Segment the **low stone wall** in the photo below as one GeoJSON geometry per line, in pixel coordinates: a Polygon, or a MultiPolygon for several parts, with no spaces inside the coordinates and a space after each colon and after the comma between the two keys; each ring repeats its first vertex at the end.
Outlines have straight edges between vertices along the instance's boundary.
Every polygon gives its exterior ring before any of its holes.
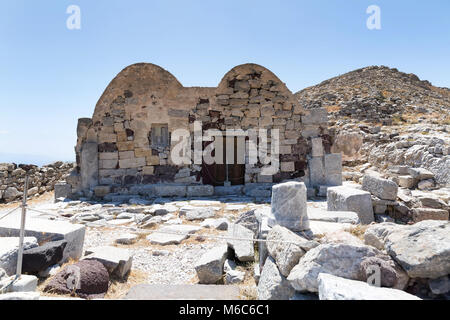
{"type": "Polygon", "coordinates": [[[29,173],[29,182],[28,195],[31,197],[54,189],[54,185],[59,181],[65,179],[68,174],[74,169],[74,163],[70,163],[58,161],[54,163],[40,167],[33,165],[19,165],[12,163],[0,163],[0,203],[6,203],[14,201],[20,198],[23,194],[26,174],[29,173]]]}

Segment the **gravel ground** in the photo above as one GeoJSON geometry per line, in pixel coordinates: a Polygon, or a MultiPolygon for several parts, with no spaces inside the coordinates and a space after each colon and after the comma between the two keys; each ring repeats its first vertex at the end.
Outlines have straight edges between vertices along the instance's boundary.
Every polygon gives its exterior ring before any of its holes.
{"type": "MultiPolygon", "coordinates": [[[[137,232],[117,226],[113,227],[99,227],[87,226],[84,244],[84,250],[100,246],[115,246],[128,249],[133,255],[132,270],[139,270],[147,275],[146,283],[155,284],[189,284],[197,282],[196,273],[194,267],[196,261],[208,250],[225,242],[221,239],[201,238],[201,235],[209,234],[225,236],[227,232],[203,228],[194,235],[177,245],[168,245],[164,246],[152,244],[145,239],[145,232],[151,232],[151,230],[139,229],[136,223],[132,222],[126,225],[142,232],[137,232]],[[135,233],[141,235],[136,243],[129,245],[123,245],[115,244],[115,238],[124,233],[135,233]]],[[[70,220],[72,215],[83,214],[96,214],[101,215],[112,209],[117,210],[116,215],[125,212],[131,208],[137,211],[141,208],[147,209],[152,206],[107,204],[91,204],[84,202],[53,203],[52,197],[47,197],[40,201],[36,201],[31,207],[54,215],[46,215],[41,213],[29,211],[29,215],[51,218],[70,220]]],[[[181,208],[187,206],[215,208],[215,218],[225,217],[232,221],[240,213],[259,206],[249,202],[247,198],[235,198],[226,202],[222,199],[183,201],[167,201],[161,206],[181,208]]],[[[203,221],[187,221],[181,216],[181,223],[199,225],[203,221]]],[[[178,218],[178,211],[170,213],[173,221],[178,218]]]]}
{"type": "MultiPolygon", "coordinates": [[[[193,266],[200,256],[204,254],[207,250],[216,246],[220,240],[209,240],[205,243],[182,243],[178,245],[160,246],[152,245],[148,242],[144,240],[140,240],[136,244],[130,245],[119,245],[123,248],[126,248],[132,252],[133,256],[133,269],[138,269],[148,274],[147,283],[154,284],[186,284],[195,282],[196,273],[193,266]]],[[[89,249],[93,247],[108,245],[114,245],[114,241],[118,234],[115,230],[104,230],[96,228],[88,228],[85,238],[84,248],[89,249]]]]}

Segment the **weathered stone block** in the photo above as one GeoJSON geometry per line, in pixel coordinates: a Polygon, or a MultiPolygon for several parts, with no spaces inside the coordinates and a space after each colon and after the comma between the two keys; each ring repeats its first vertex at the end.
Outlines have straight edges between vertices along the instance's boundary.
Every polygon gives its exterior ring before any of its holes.
{"type": "Polygon", "coordinates": [[[285,133],[285,138],[288,139],[296,139],[300,138],[301,134],[300,131],[296,130],[286,130],[285,133]]]}
{"type": "Polygon", "coordinates": [[[118,156],[118,152],[102,152],[100,153],[99,154],[99,160],[117,160],[119,155],[118,156]]]}
{"type": "MultiPolygon", "coordinates": [[[[342,174],[338,173],[340,174],[327,174],[325,178],[325,182],[327,186],[338,186],[342,185],[342,174]]],[[[324,195],[326,195],[325,193],[324,195]]]]}
{"type": "MultiPolygon", "coordinates": [[[[257,175],[257,182],[260,183],[269,183],[273,182],[273,175],[263,175],[259,173],[257,175]]],[[[270,190],[266,190],[270,192],[266,193],[268,192],[257,192],[259,193],[252,192],[253,197],[254,196],[257,196],[257,194],[262,194],[260,195],[269,196],[269,198],[271,194],[270,190]]],[[[252,190],[255,191],[257,190],[252,190]]],[[[260,189],[259,191],[261,191],[260,189]]]]}
{"type": "Polygon", "coordinates": [[[421,300],[420,298],[400,290],[395,289],[378,287],[370,285],[366,282],[347,279],[329,274],[325,273],[320,273],[318,277],[318,288],[320,300],[421,300]]]}
{"type": "Polygon", "coordinates": [[[395,182],[372,175],[366,174],[363,179],[362,189],[369,192],[373,195],[381,199],[390,200],[396,200],[398,190],[398,186],[395,182]]]}
{"type": "Polygon", "coordinates": [[[310,241],[297,235],[297,234],[282,226],[276,225],[269,232],[267,236],[268,243],[267,244],[267,248],[269,253],[275,260],[281,274],[287,277],[294,266],[298,263],[300,259],[311,245],[309,243],[310,241]]]}
{"type": "Polygon", "coordinates": [[[112,143],[117,141],[116,134],[112,133],[106,133],[100,132],[98,135],[98,139],[99,143],[103,143],[107,142],[112,143]]]}
{"type": "Polygon", "coordinates": [[[205,219],[214,217],[215,214],[213,208],[209,207],[193,207],[187,206],[180,209],[179,216],[185,216],[186,220],[190,221],[197,220],[203,220],[205,219]]]}
{"type": "Polygon", "coordinates": [[[132,158],[134,159],[129,159],[119,160],[119,167],[122,168],[137,168],[146,166],[146,158],[132,158]]]}
{"type": "Polygon", "coordinates": [[[425,220],[441,220],[448,221],[449,219],[449,211],[447,210],[442,209],[424,208],[415,208],[412,210],[413,218],[413,222],[417,222],[425,220]]]}
{"type": "Polygon", "coordinates": [[[170,108],[168,111],[168,115],[172,117],[176,117],[187,118],[189,115],[189,110],[175,109],[170,108]]]}
{"type": "Polygon", "coordinates": [[[398,176],[398,183],[400,187],[408,188],[412,188],[416,185],[417,181],[412,176],[408,175],[404,175],[402,176],[398,176]]]}
{"type": "Polygon", "coordinates": [[[323,157],[313,157],[309,159],[308,160],[309,177],[310,185],[314,187],[317,187],[321,185],[325,185],[325,170],[324,166],[323,157]]]}
{"type": "Polygon", "coordinates": [[[239,224],[231,224],[228,229],[228,237],[233,238],[248,239],[250,240],[241,240],[229,239],[227,240],[228,246],[234,250],[236,256],[240,261],[245,262],[250,261],[254,261],[254,246],[253,241],[254,233],[250,230],[239,224]]]}
{"type": "Polygon", "coordinates": [[[279,153],[282,154],[291,154],[292,150],[292,149],[291,145],[283,145],[285,146],[280,146],[279,149],[279,153]]]}
{"type": "Polygon", "coordinates": [[[218,186],[214,187],[214,195],[220,196],[227,195],[238,195],[242,194],[243,190],[243,186],[239,185],[234,185],[236,186],[218,186]]]}
{"type": "Polygon", "coordinates": [[[199,185],[197,186],[187,186],[187,195],[188,197],[203,196],[210,196],[214,195],[214,187],[211,185],[199,185]]]}
{"type": "Polygon", "coordinates": [[[100,247],[96,247],[88,250],[86,250],[86,255],[82,260],[96,260],[102,263],[111,275],[113,274],[117,276],[121,279],[124,279],[126,275],[130,272],[132,264],[133,257],[127,249],[119,248],[111,246],[104,246],[100,247]]]}
{"type": "Polygon", "coordinates": [[[259,126],[263,127],[267,126],[272,125],[272,117],[268,116],[263,116],[259,118],[259,126]]]}
{"type": "MultiPolygon", "coordinates": [[[[64,254],[63,261],[67,261],[70,257],[76,260],[81,257],[86,227],[83,225],[70,223],[65,221],[56,221],[29,217],[26,221],[26,226],[25,235],[31,237],[36,237],[39,243],[40,243],[65,239],[67,244],[64,250],[64,254]]],[[[9,216],[4,219],[0,220],[0,237],[12,237],[19,236],[20,228],[20,215],[15,215],[13,216],[9,216]]]]}
{"type": "Polygon", "coordinates": [[[146,159],[146,164],[150,166],[159,165],[160,163],[160,161],[159,156],[147,156],[146,159]]]}
{"type": "Polygon", "coordinates": [[[272,201],[271,199],[272,212],[278,224],[294,231],[303,231],[309,229],[309,222],[306,209],[307,201],[307,190],[305,184],[301,182],[292,182],[294,181],[278,184],[272,187],[272,201]]]}
{"type": "Polygon", "coordinates": [[[364,191],[344,186],[340,186],[338,187],[329,187],[327,191],[327,205],[328,211],[353,211],[357,213],[362,224],[369,224],[374,221],[374,216],[371,195],[369,192],[364,191]]]}
{"type": "Polygon", "coordinates": [[[342,174],[342,157],[341,153],[332,153],[328,154],[324,154],[324,160],[326,175],[327,176],[331,174],[342,174]]]}
{"type": "Polygon", "coordinates": [[[301,291],[318,292],[318,281],[317,276],[321,273],[327,273],[350,279],[358,280],[360,277],[360,266],[362,261],[366,258],[375,256],[381,254],[378,250],[369,246],[361,245],[352,245],[340,243],[332,243],[330,244],[322,244],[310,250],[302,257],[301,262],[294,267],[287,278],[296,291],[301,291]]]}
{"type": "MultiPolygon", "coordinates": [[[[18,254],[19,242],[19,237],[11,237],[2,235],[0,238],[0,270],[3,269],[7,275],[11,275],[15,274],[17,265],[18,254]]],[[[33,248],[38,246],[37,238],[33,237],[24,237],[24,250],[28,249],[33,248]]]]}
{"type": "Polygon", "coordinates": [[[357,213],[352,211],[327,211],[323,209],[319,208],[310,207],[308,210],[308,217],[310,221],[323,221],[327,222],[346,223],[355,224],[359,223],[359,218],[357,213]]]}
{"type": "Polygon", "coordinates": [[[118,161],[119,160],[99,160],[99,168],[102,169],[113,169],[117,167],[118,161]]]}
{"type": "Polygon", "coordinates": [[[426,179],[428,180],[423,180],[418,183],[418,189],[421,190],[429,190],[435,187],[435,183],[433,179],[426,179]]]}
{"type": "Polygon", "coordinates": [[[142,171],[143,175],[153,175],[154,173],[154,166],[145,166],[142,171]]]}
{"type": "Polygon", "coordinates": [[[23,273],[33,274],[36,275],[40,272],[44,271],[51,266],[58,263],[62,260],[63,256],[64,249],[67,244],[66,240],[61,240],[57,241],[53,241],[47,242],[38,247],[28,249],[23,251],[23,262],[22,269],[23,273]]]}
{"type": "Polygon", "coordinates": [[[141,157],[151,157],[152,155],[152,153],[150,149],[140,148],[136,148],[134,151],[134,156],[138,158],[141,157]]]}
{"type": "Polygon", "coordinates": [[[150,242],[154,244],[165,245],[178,244],[182,241],[190,237],[190,235],[196,232],[202,228],[198,226],[186,225],[168,225],[170,226],[165,226],[159,229],[162,233],[151,233],[147,238],[150,242]]]}
{"type": "Polygon", "coordinates": [[[117,149],[120,151],[133,151],[134,149],[134,142],[132,141],[128,141],[124,142],[117,142],[117,149]]]}
{"type": "MultiPolygon", "coordinates": [[[[38,282],[38,278],[36,276],[23,274],[17,279],[7,288],[7,292],[33,292],[36,290],[38,282]]],[[[14,281],[15,276],[13,276],[8,278],[4,278],[0,283],[0,288],[1,288],[9,284],[13,279],[14,281]]]]}
{"type": "Polygon", "coordinates": [[[287,300],[293,296],[295,292],[294,288],[290,284],[288,280],[282,275],[278,269],[274,260],[272,257],[268,257],[265,262],[263,269],[261,273],[257,288],[259,300],[287,300]]]}
{"type": "Polygon", "coordinates": [[[119,159],[122,160],[127,159],[131,159],[135,158],[135,154],[134,151],[120,151],[119,154],[119,159]]]}
{"type": "Polygon", "coordinates": [[[109,186],[96,186],[94,189],[94,193],[96,197],[103,197],[111,192],[111,187],[109,186]]]}
{"type": "Polygon", "coordinates": [[[450,241],[447,240],[450,233],[450,221],[440,221],[426,220],[407,226],[398,226],[384,238],[384,246],[387,252],[398,262],[411,278],[424,278],[435,279],[447,275],[450,268],[450,241]]]}
{"type": "Polygon", "coordinates": [[[70,185],[71,184],[59,182],[61,183],[56,183],[54,187],[54,196],[55,200],[62,197],[65,198],[69,198],[72,193],[72,186],[70,185]]]}
{"type": "Polygon", "coordinates": [[[408,173],[414,178],[419,181],[422,180],[434,178],[434,173],[430,171],[423,168],[408,168],[408,173]]]}
{"type": "Polygon", "coordinates": [[[83,190],[94,188],[98,183],[98,172],[99,168],[98,157],[98,147],[97,143],[92,142],[88,142],[83,145],[81,152],[81,185],[83,190]]]}
{"type": "Polygon", "coordinates": [[[128,141],[128,137],[125,131],[118,131],[116,132],[117,134],[117,142],[124,142],[128,141]]]}
{"type": "Polygon", "coordinates": [[[163,185],[157,184],[159,185],[155,185],[155,192],[157,196],[164,197],[177,196],[182,197],[186,196],[187,192],[187,186],[177,185],[163,185]]]}
{"type": "Polygon", "coordinates": [[[222,279],[223,273],[224,262],[227,256],[228,248],[226,244],[214,248],[205,253],[198,261],[195,265],[195,269],[199,280],[199,283],[204,284],[214,284],[221,279],[222,279]]]}
{"type": "Polygon", "coordinates": [[[297,129],[301,129],[301,136],[306,139],[312,137],[317,137],[319,134],[320,136],[320,130],[318,126],[316,125],[304,125],[302,129],[299,124],[298,126],[297,124],[297,129]]]}
{"type": "Polygon", "coordinates": [[[311,139],[312,149],[312,156],[315,157],[321,157],[324,155],[324,151],[322,142],[322,138],[318,137],[319,138],[313,138],[311,139]]]}

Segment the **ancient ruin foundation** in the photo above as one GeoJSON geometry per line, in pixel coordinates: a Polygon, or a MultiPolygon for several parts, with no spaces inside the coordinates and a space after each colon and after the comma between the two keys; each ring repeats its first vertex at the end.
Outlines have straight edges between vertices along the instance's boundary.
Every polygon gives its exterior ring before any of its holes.
{"type": "MultiPolygon", "coordinates": [[[[92,118],[82,118],[78,120],[76,152],[77,168],[67,180],[70,192],[67,196],[81,195],[86,196],[103,196],[109,193],[143,193],[149,196],[179,195],[204,196],[228,190],[239,192],[255,192],[254,186],[262,186],[293,179],[305,182],[310,192],[317,191],[323,186],[341,185],[341,154],[330,154],[332,142],[327,127],[327,113],[325,109],[303,110],[291,92],[270,70],[255,64],[246,64],[235,67],[226,74],[217,87],[184,87],[172,74],[158,66],[146,63],[138,63],[125,68],[109,84],[97,104],[92,118]],[[173,134],[176,129],[187,129],[191,134],[191,150],[194,154],[194,128],[196,123],[201,123],[201,131],[205,134],[208,129],[216,129],[222,132],[231,129],[241,129],[245,134],[228,135],[223,141],[231,139],[236,162],[210,163],[175,164],[170,156],[175,144],[173,134]],[[267,129],[268,141],[267,150],[271,150],[271,132],[278,128],[279,135],[278,173],[265,175],[262,169],[264,165],[259,161],[255,164],[249,163],[249,144],[248,131],[250,130],[267,129]],[[246,158],[240,161],[235,157],[239,150],[244,152],[246,158]]],[[[202,149],[208,148],[209,142],[202,141],[202,149]]],[[[215,138],[215,143],[221,141],[215,138]]],[[[264,190],[270,192],[270,187],[264,190]]]]}

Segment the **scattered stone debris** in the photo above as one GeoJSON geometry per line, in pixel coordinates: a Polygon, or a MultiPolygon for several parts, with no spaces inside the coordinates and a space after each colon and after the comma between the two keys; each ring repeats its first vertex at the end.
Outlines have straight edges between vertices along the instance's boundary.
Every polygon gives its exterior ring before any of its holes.
{"type": "Polygon", "coordinates": [[[43,245],[30,249],[24,250],[23,255],[23,260],[22,271],[27,273],[36,274],[44,271],[51,266],[56,264],[63,260],[63,256],[64,250],[67,244],[67,240],[60,240],[58,241],[53,241],[45,243],[43,245]]]}
{"type": "Polygon", "coordinates": [[[200,284],[214,284],[222,279],[224,267],[224,263],[228,253],[228,245],[222,245],[212,249],[203,255],[196,264],[195,267],[200,284]]]}
{"type": "Polygon", "coordinates": [[[352,211],[357,213],[360,221],[363,224],[369,224],[374,221],[373,209],[371,196],[369,192],[360,190],[353,188],[345,186],[335,187],[328,188],[327,195],[327,205],[328,211],[352,211]]]}
{"type": "Polygon", "coordinates": [[[254,233],[250,230],[246,228],[239,224],[232,224],[229,228],[228,233],[228,237],[237,239],[231,239],[227,240],[229,247],[233,249],[236,256],[238,260],[243,262],[254,261],[254,247],[253,240],[239,240],[242,239],[254,239],[254,233]]]}
{"type": "Polygon", "coordinates": [[[376,256],[382,254],[374,248],[367,246],[357,246],[345,244],[322,244],[310,250],[309,250],[292,270],[287,278],[293,287],[298,291],[318,292],[318,275],[321,273],[328,273],[349,279],[359,280],[359,272],[362,261],[366,258],[376,256]]]}
{"type": "Polygon", "coordinates": [[[120,279],[124,279],[126,275],[130,272],[132,265],[132,256],[127,249],[113,247],[111,246],[104,246],[100,247],[96,247],[85,251],[85,255],[82,260],[96,260],[102,263],[111,275],[118,277],[120,279]]]}
{"type": "Polygon", "coordinates": [[[366,282],[358,281],[340,277],[325,273],[320,273],[318,276],[319,290],[319,296],[320,300],[420,300],[420,298],[400,290],[388,288],[375,287],[368,284],[366,282]]]}
{"type": "Polygon", "coordinates": [[[275,261],[272,257],[268,257],[265,262],[258,284],[258,299],[263,300],[287,300],[291,298],[295,293],[294,289],[287,280],[280,272],[276,265],[275,261]]]}

